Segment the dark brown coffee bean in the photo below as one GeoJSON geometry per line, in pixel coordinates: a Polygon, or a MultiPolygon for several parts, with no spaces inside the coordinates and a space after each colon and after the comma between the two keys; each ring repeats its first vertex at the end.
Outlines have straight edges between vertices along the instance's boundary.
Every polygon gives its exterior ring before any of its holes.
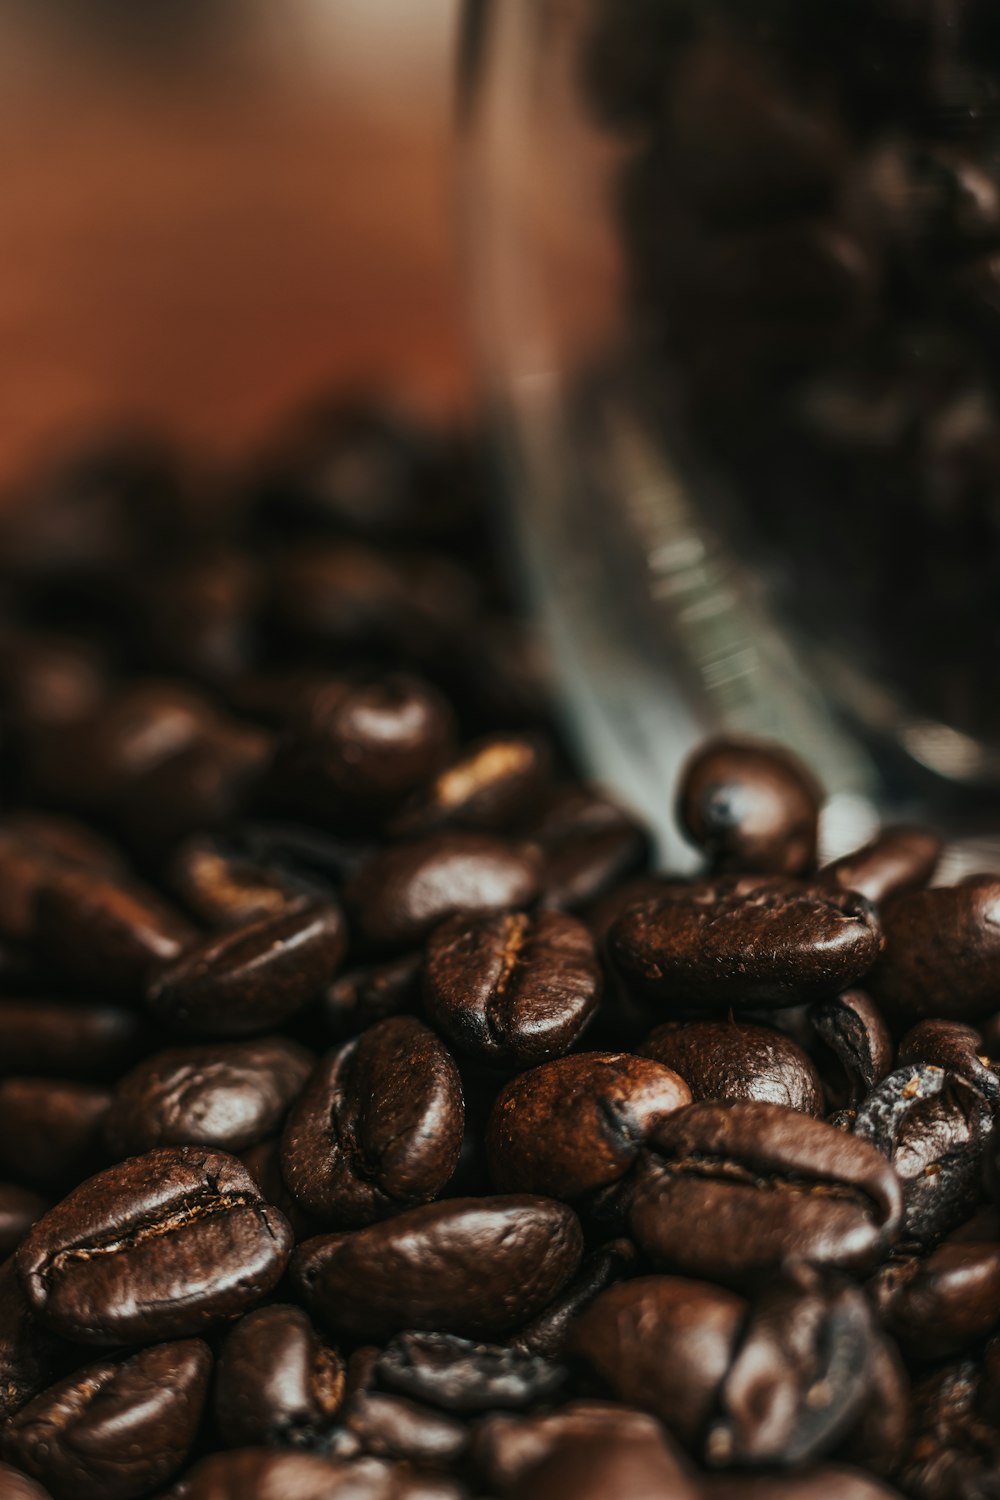
{"type": "Polygon", "coordinates": [[[293,898],[306,893],[304,883],[226,847],[217,837],[195,836],[184,843],[176,853],[171,865],[170,882],[175,894],[185,907],[212,930],[241,927],[263,918],[281,915],[293,898]]]}
{"type": "Polygon", "coordinates": [[[794,1040],[771,1028],[732,1021],[684,1023],[668,1022],[654,1029],[642,1044],[642,1053],[679,1073],[688,1085],[694,1099],[759,1100],[817,1116],[823,1114],[823,1097],[819,1076],[812,1061],[794,1040]]]}
{"type": "Polygon", "coordinates": [[[38,1484],[17,1470],[4,1463],[0,1463],[0,1494],[4,1495],[4,1500],[51,1500],[51,1496],[38,1484]]]}
{"type": "Polygon", "coordinates": [[[559,912],[525,913],[509,912],[494,915],[456,916],[435,930],[427,946],[424,976],[424,1001],[430,1019],[466,1054],[503,1067],[528,1067],[566,1052],[580,1036],[598,1008],[603,977],[588,928],[574,918],[559,912]]]}
{"type": "Polygon", "coordinates": [[[925,1242],[940,1237],[968,1217],[978,1201],[984,1156],[993,1124],[991,1108],[981,1093],[964,1079],[930,1064],[895,1070],[859,1106],[852,1126],[855,1137],[872,1143],[894,1166],[903,1188],[905,1237],[925,1242]]]}
{"type": "Polygon", "coordinates": [[[458,1165],[464,1126],[464,1106],[461,1082],[456,1064],[433,1032],[414,1017],[397,1017],[381,1022],[328,1056],[318,1065],[287,1120],[282,1143],[282,1172],[292,1194],[306,1211],[321,1221],[354,1227],[364,1225],[438,1197],[458,1165]]]}
{"type": "Polygon", "coordinates": [[[875,1268],[899,1233],[903,1207],[902,1190],[895,1172],[875,1148],[816,1119],[769,1104],[700,1102],[677,1113],[658,1127],[638,1164],[628,1203],[628,1218],[633,1236],[657,1269],[700,1276],[738,1287],[755,1284],[790,1255],[821,1265],[862,1273],[875,1268]]]}
{"type": "Polygon", "coordinates": [[[869,1360],[865,1399],[852,1430],[838,1451],[843,1461],[888,1479],[894,1476],[905,1453],[911,1436],[911,1410],[910,1379],[892,1339],[881,1337],[874,1342],[869,1360]]]}
{"type": "Polygon", "coordinates": [[[650,839],[640,824],[606,794],[586,788],[573,786],[560,788],[550,800],[539,818],[532,822],[532,836],[543,853],[541,906],[548,909],[576,911],[591,904],[646,864],[650,854],[650,839]]]}
{"type": "MultiPolygon", "coordinates": [[[[170,1496],[170,1500],[425,1500],[419,1489],[408,1490],[405,1483],[396,1484],[391,1473],[359,1473],[360,1466],[308,1454],[275,1452],[262,1447],[247,1447],[231,1451],[212,1454],[201,1460],[170,1496]]],[[[427,1494],[426,1500],[437,1500],[437,1495],[427,1494]]]]}
{"type": "Polygon", "coordinates": [[[356,913],[362,935],[373,946],[397,949],[419,944],[434,927],[456,913],[485,913],[530,904],[538,890],[539,856],[535,850],[474,833],[456,831],[437,834],[390,848],[367,863],[347,888],[346,899],[356,913]]]}
{"type": "Polygon", "coordinates": [[[280,1138],[275,1138],[252,1147],[240,1153],[240,1159],[258,1186],[265,1201],[277,1207],[291,1225],[296,1243],[314,1237],[323,1227],[302,1210],[288,1189],[282,1174],[280,1164],[280,1138]]]}
{"type": "Polygon", "coordinates": [[[810,1020],[817,1035],[830,1050],[841,1070],[845,1082],[847,1104],[856,1105],[891,1071],[893,1064],[893,1042],[889,1029],[878,1008],[863,991],[851,990],[816,1005],[810,1011],[810,1020]]]}
{"type": "Polygon", "coordinates": [[[3,1436],[3,1453],[26,1472],[43,1481],[57,1500],[133,1500],[168,1480],[181,1468],[194,1442],[204,1406],[213,1360],[207,1345],[198,1339],[157,1345],[125,1358],[101,1360],[56,1384],[33,1400],[10,1421],[3,1436]]]}
{"type": "Polygon", "coordinates": [[[16,941],[28,942],[36,935],[36,898],[53,871],[65,866],[95,870],[112,876],[122,874],[122,861],[117,851],[97,834],[70,820],[42,815],[23,814],[8,817],[0,830],[0,934],[16,941]]]}
{"type": "Polygon", "coordinates": [[[882,1321],[911,1359],[921,1361],[952,1357],[989,1335],[1000,1322],[1000,1228],[995,1211],[983,1211],[966,1226],[962,1226],[925,1258],[915,1254],[895,1258],[878,1272],[870,1287],[882,1321]]]}
{"type": "Polygon", "coordinates": [[[383,963],[353,970],[339,977],[324,992],[322,1003],[324,1019],[332,1039],[339,1040],[360,1034],[370,1026],[403,1012],[415,1009],[419,1000],[420,987],[419,982],[423,959],[421,952],[383,963]]]}
{"type": "Polygon", "coordinates": [[[54,955],[60,970],[77,984],[101,987],[117,995],[137,995],[152,967],[173,961],[196,940],[194,929],[159,897],[134,881],[100,875],[81,869],[63,868],[47,880],[38,896],[38,946],[44,956],[54,955]]]}
{"type": "Polygon", "coordinates": [[[33,1078],[8,1078],[0,1081],[0,1170],[39,1186],[57,1186],[78,1181],[82,1174],[97,1164],[105,1118],[112,1098],[108,1090],[80,1083],[33,1078]]]}
{"type": "Polygon", "coordinates": [[[12,1256],[0,1266],[0,1421],[4,1422],[60,1375],[73,1362],[67,1346],[35,1318],[21,1288],[12,1256]]]}
{"type": "Polygon", "coordinates": [[[790,1476],[768,1474],[763,1476],[729,1475],[706,1480],[703,1490],[703,1500],[901,1500],[898,1492],[856,1470],[829,1466],[790,1476]]]}
{"type": "Polygon", "coordinates": [[[51,1073],[61,1077],[107,1078],[116,1076],[136,1057],[142,1030],[142,1019],[133,1011],[108,1005],[65,1002],[40,998],[22,999],[0,999],[0,1055],[5,1073],[38,1074],[51,1073]]]}
{"type": "Polygon", "coordinates": [[[447,1334],[429,1333],[405,1333],[394,1339],[380,1355],[376,1368],[376,1379],[391,1390],[449,1412],[475,1414],[496,1410],[520,1410],[552,1398],[565,1382],[565,1370],[550,1361],[509,1348],[482,1345],[447,1334]]]}
{"type": "Polygon", "coordinates": [[[900,1066],[917,1066],[928,1063],[955,1073],[974,1085],[995,1108],[1000,1102],[1000,1067],[984,1054],[982,1036],[973,1027],[954,1021],[929,1020],[918,1023],[900,1041],[897,1060],[900,1066]]]}
{"type": "Polygon", "coordinates": [[[15,1184],[0,1183],[0,1262],[5,1261],[19,1245],[34,1222],[38,1219],[48,1206],[47,1201],[35,1192],[15,1184]]]}
{"type": "Polygon", "coordinates": [[[720,1012],[730,1008],[781,1008],[824,998],[856,983],[873,965],[882,945],[879,927],[871,905],[857,895],[777,878],[731,877],[665,888],[659,896],[629,908],[616,920],[609,937],[611,955],[628,983],[641,998],[680,1009],[720,1012]]]}
{"type": "Polygon", "coordinates": [[[535,1318],[521,1328],[510,1340],[511,1347],[525,1353],[542,1356],[550,1360],[563,1360],[571,1331],[580,1313],[611,1283],[633,1271],[637,1257],[636,1247],[627,1239],[617,1239],[609,1242],[586,1256],[577,1275],[553,1301],[535,1318]]]}
{"type": "Polygon", "coordinates": [[[532,814],[547,788],[551,765],[551,753],[545,743],[535,736],[496,736],[474,744],[447,766],[403,808],[391,827],[396,836],[412,837],[447,827],[480,832],[503,832],[532,814]]]}
{"type": "Polygon", "coordinates": [[[162,1146],[214,1146],[234,1154],[277,1133],[287,1111],[304,1086],[314,1062],[312,1053],[284,1038],[265,1038],[255,1041],[169,1049],[148,1058],[118,1083],[103,1126],[108,1149],[117,1160],[162,1146]]]}
{"type": "Polygon", "coordinates": [[[345,1395],[345,1366],[336,1351],[322,1340],[301,1308],[275,1304],[247,1314],[228,1333],[220,1353],[214,1387],[214,1412],[223,1440],[230,1448],[262,1442],[270,1446],[314,1446],[332,1425],[345,1395]]]}
{"type": "Polygon", "coordinates": [[[642,1440],[631,1434],[628,1439],[606,1437],[576,1440],[556,1447],[550,1456],[521,1480],[513,1493],[517,1500],[606,1500],[610,1496],[628,1496],[630,1500],[696,1500],[699,1490],[683,1463],[662,1437],[642,1440]]]}
{"type": "Polygon", "coordinates": [[[832,880],[842,889],[856,891],[877,905],[897,895],[922,889],[928,885],[937,866],[942,850],[942,841],[930,831],[916,827],[900,826],[883,829],[871,842],[852,854],[846,855],[824,867],[820,873],[822,878],[832,880]]]}
{"type": "Polygon", "coordinates": [[[658,1418],[671,1434],[692,1450],[700,1447],[715,1411],[721,1384],[735,1355],[738,1338],[747,1314],[747,1302],[730,1292],[698,1281],[662,1276],[646,1276],[608,1288],[582,1313],[569,1337],[567,1354],[621,1402],[641,1409],[658,1418]]]}
{"type": "Polygon", "coordinates": [[[571,1209],[544,1198],[518,1196],[477,1199],[458,1199],[416,1208],[383,1223],[350,1233],[320,1237],[301,1246],[293,1260],[293,1281],[301,1296],[331,1330],[356,1339],[385,1339],[405,1329],[448,1332],[475,1338],[503,1334],[537,1314],[571,1279],[581,1262],[582,1238],[579,1222],[571,1209]]]}
{"type": "Polygon", "coordinates": [[[924,1018],[974,1021],[995,1011],[1000,980],[1000,882],[985,877],[975,882],[908,893],[889,900],[881,910],[886,949],[871,979],[872,993],[894,1013],[910,1024],[924,1018]]]}
{"type": "Polygon", "coordinates": [[[488,1417],[477,1425],[471,1454],[475,1465],[489,1487],[505,1494],[561,1446],[575,1442],[606,1438],[625,1441],[659,1441],[662,1435],[661,1425],[645,1413],[607,1402],[577,1400],[548,1413],[526,1416],[499,1415],[488,1417]]]}
{"type": "Polygon", "coordinates": [[[711,1424],[706,1445],[707,1461],[714,1467],[773,1465],[790,1468],[828,1455],[856,1422],[864,1406],[877,1334],[869,1305],[860,1289],[839,1278],[799,1264],[791,1266],[757,1299],[740,1337],[738,1350],[720,1388],[719,1413],[711,1424]]]}
{"type": "Polygon", "coordinates": [[[491,1176],[497,1191],[538,1193],[569,1201],[619,1180],[630,1167],[647,1136],[663,1118],[692,1101],[686,1082],[668,1067],[627,1054],[589,1053],[556,1059],[515,1078],[499,1093],[489,1122],[487,1144],[491,1176]]]}
{"type": "Polygon", "coordinates": [[[172,561],[148,580],[148,593],[139,601],[146,618],[146,631],[152,656],[168,669],[210,684],[222,686],[248,670],[256,656],[255,619],[262,597],[262,580],[254,560],[234,550],[221,550],[172,561]]]}
{"type": "Polygon", "coordinates": [[[798,876],[815,866],[821,791],[813,777],[797,759],[778,746],[724,740],[710,742],[699,750],[684,768],[677,795],[677,819],[690,840],[705,852],[716,869],[726,871],[798,876]]]}
{"type": "Polygon", "coordinates": [[[160,969],[149,985],[146,998],[153,1015],[194,1033],[233,1037],[252,1035],[284,1023],[317,995],[342,960],[348,942],[342,913],[328,902],[300,900],[289,904],[282,912],[208,939],[190,949],[174,963],[160,969]]]}
{"type": "Polygon", "coordinates": [[[360,1391],[350,1398],[343,1415],[344,1431],[341,1441],[335,1436],[331,1443],[331,1455],[345,1456],[356,1451],[374,1458],[403,1461],[427,1468],[447,1468],[456,1464],[469,1444],[469,1430],[462,1423],[443,1413],[400,1396],[377,1391],[360,1391]]]}
{"type": "Polygon", "coordinates": [[[941,1367],[914,1387],[914,1418],[912,1447],[897,1475],[904,1492],[921,1500],[988,1500],[1000,1472],[1000,1429],[981,1412],[979,1405],[984,1376],[981,1361],[962,1360],[941,1367]]]}
{"type": "Polygon", "coordinates": [[[280,1213],[263,1202],[251,1177],[235,1159],[219,1152],[187,1147],[161,1149],[116,1165],[85,1182],[37,1222],[17,1253],[18,1274],[30,1307],[49,1328],[81,1343],[109,1345],[190,1336],[212,1323],[238,1316],[267,1294],[282,1276],[293,1241],[289,1226],[280,1213]]]}

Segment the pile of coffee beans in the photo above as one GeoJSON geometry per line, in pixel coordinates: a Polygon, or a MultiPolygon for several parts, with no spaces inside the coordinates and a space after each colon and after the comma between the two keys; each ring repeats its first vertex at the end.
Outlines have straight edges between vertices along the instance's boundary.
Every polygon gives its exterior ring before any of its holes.
{"type": "Polygon", "coordinates": [[[863,850],[824,866],[817,851],[822,788],[780,747],[715,741],[696,754],[670,798],[704,868],[694,880],[652,873],[648,836],[609,795],[579,780],[548,707],[538,655],[499,577],[473,454],[366,408],[324,408],[239,474],[203,475],[149,446],[111,447],[38,477],[4,508],[0,629],[0,1497],[13,1500],[669,1500],[977,1500],[1000,1493],[1000,1167],[994,1135],[1000,1057],[1000,878],[934,887],[939,841],[919,828],[888,828],[863,850]]]}

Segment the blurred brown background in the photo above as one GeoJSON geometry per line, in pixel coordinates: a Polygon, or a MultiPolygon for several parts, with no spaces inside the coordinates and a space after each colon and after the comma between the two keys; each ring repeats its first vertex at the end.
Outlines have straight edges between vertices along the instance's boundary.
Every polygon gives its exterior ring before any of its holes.
{"type": "Polygon", "coordinates": [[[383,385],[418,408],[439,411],[461,403],[468,387],[452,236],[454,211],[449,151],[456,0],[40,0],[0,0],[0,177],[5,197],[0,232],[0,483],[65,434],[126,419],[153,422],[220,455],[236,449],[310,393],[338,385],[383,385]]]}

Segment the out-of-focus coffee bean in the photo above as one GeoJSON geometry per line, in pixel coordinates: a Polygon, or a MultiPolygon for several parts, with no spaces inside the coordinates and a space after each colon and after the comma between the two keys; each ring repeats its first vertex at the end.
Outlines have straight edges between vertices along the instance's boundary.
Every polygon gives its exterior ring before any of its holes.
{"type": "Polygon", "coordinates": [[[547,745],[536,736],[494,736],[471,746],[445,768],[401,810],[393,825],[393,833],[401,837],[417,836],[447,827],[483,832],[504,832],[533,813],[547,788],[552,758],[547,745]]]}
{"type": "MultiPolygon", "coordinates": [[[[470,1432],[461,1422],[441,1412],[398,1395],[375,1391],[360,1391],[349,1399],[342,1417],[346,1436],[351,1445],[356,1443],[360,1452],[376,1458],[405,1461],[421,1466],[446,1468],[456,1464],[468,1446],[470,1432]]],[[[337,1454],[336,1438],[331,1450],[337,1454]]]]}
{"type": "Polygon", "coordinates": [[[908,825],[884,828],[868,845],[823,867],[820,874],[823,879],[830,879],[842,889],[856,891],[878,905],[895,896],[923,889],[933,877],[943,848],[941,839],[928,830],[908,825]]]}
{"type": "Polygon", "coordinates": [[[643,1042],[642,1054],[676,1071],[687,1083],[694,1099],[759,1100],[817,1116],[824,1112],[820,1078],[810,1058],[796,1042],[776,1030],[748,1023],[730,1022],[668,1022],[654,1029],[643,1042]]]}
{"type": "Polygon", "coordinates": [[[377,1361],[376,1376],[382,1384],[403,1395],[450,1412],[475,1413],[503,1410],[520,1410],[551,1399],[565,1383],[566,1375],[562,1367],[538,1356],[523,1353],[510,1348],[483,1345],[451,1335],[432,1333],[405,1333],[390,1342],[377,1361]]]}
{"type": "Polygon", "coordinates": [[[0,1461],[0,1491],[7,1500],[51,1500],[51,1495],[37,1483],[21,1472],[0,1461]]]}
{"type": "Polygon", "coordinates": [[[636,1247],[627,1239],[616,1239],[608,1242],[585,1257],[576,1276],[541,1313],[518,1330],[510,1340],[511,1348],[553,1360],[564,1360],[568,1339],[579,1315],[612,1282],[633,1270],[637,1259],[636,1247]]]}
{"type": "Polygon", "coordinates": [[[856,1470],[837,1466],[826,1466],[795,1475],[768,1475],[748,1476],[741,1473],[706,1479],[702,1492],[704,1500],[902,1500],[898,1492],[856,1470]]]}
{"type": "Polygon", "coordinates": [[[925,1257],[915,1254],[894,1258],[876,1274],[870,1289],[883,1322],[912,1360],[922,1361],[946,1358],[959,1354],[991,1333],[1000,1322],[1000,1223],[994,1210],[983,1210],[925,1257]]]}
{"type": "Polygon", "coordinates": [[[170,884],[179,901],[199,920],[214,929],[240,927],[285,910],[291,900],[306,893],[306,883],[255,861],[225,846],[218,838],[195,836],[177,850],[171,865],[170,884]]]}
{"type": "Polygon", "coordinates": [[[5,1422],[68,1368],[79,1351],[71,1351],[69,1345],[57,1337],[36,1318],[25,1297],[18,1279],[14,1256],[0,1265],[0,1418],[5,1422]]]}
{"type": "Polygon", "coordinates": [[[988,1497],[1000,1468],[1000,1429],[978,1410],[983,1376],[981,1363],[974,1360],[961,1360],[940,1367],[914,1387],[914,1421],[912,1446],[897,1475],[904,1492],[921,1500],[952,1500],[965,1496],[988,1497]]]}
{"type": "Polygon", "coordinates": [[[691,841],[704,851],[716,869],[727,871],[796,876],[806,873],[815,865],[821,792],[812,775],[792,755],[777,746],[725,740],[710,742],[697,751],[683,771],[677,795],[678,822],[691,841]]]}
{"type": "Polygon", "coordinates": [[[624,1054],[588,1053],[555,1059],[514,1079],[499,1093],[489,1122],[487,1145],[492,1180],[498,1191],[538,1193],[570,1201],[616,1181],[627,1172],[646,1138],[662,1119],[691,1102],[691,1092],[683,1078],[661,1063],[624,1054]]]}
{"type": "Polygon", "coordinates": [[[438,1489],[432,1479],[409,1481],[381,1465],[372,1469],[310,1454],[276,1452],[263,1447],[246,1447],[203,1457],[186,1478],[170,1494],[170,1500],[460,1500],[460,1492],[443,1482],[438,1489]]]}
{"type": "Polygon", "coordinates": [[[626,1441],[658,1441],[663,1433],[660,1424],[646,1413],[608,1402],[589,1400],[575,1400],[551,1412],[525,1416],[501,1415],[489,1416],[478,1424],[473,1441],[472,1460],[487,1485],[505,1494],[526,1474],[539,1465],[559,1447],[577,1441],[604,1438],[626,1441]]]}
{"type": "Polygon", "coordinates": [[[846,1087],[847,1103],[857,1105],[891,1071],[893,1063],[893,1041],[888,1027],[877,1006],[863,991],[850,990],[811,1007],[809,1017],[816,1034],[830,1050],[840,1068],[846,1087]]]}
{"type": "Polygon", "coordinates": [[[955,1073],[974,1085],[995,1108],[1000,1102],[1000,1065],[993,1063],[984,1053],[982,1036],[972,1027],[955,1021],[928,1020],[919,1023],[904,1036],[899,1045],[897,1061],[900,1066],[917,1066],[928,1063],[955,1073]]]}
{"type": "Polygon", "coordinates": [[[973,1021],[994,1012],[1000,981],[1000,881],[983,876],[972,883],[907,893],[886,902],[881,911],[886,949],[870,980],[874,996],[903,1020],[912,1023],[925,1018],[973,1021]]]}
{"type": "Polygon", "coordinates": [[[557,1445],[549,1457],[523,1477],[512,1493],[519,1500],[602,1500],[611,1495],[629,1496],[631,1500],[696,1500],[698,1489],[686,1467],[662,1436],[652,1439],[641,1439],[632,1434],[625,1440],[608,1435],[595,1438],[577,1438],[569,1443],[557,1445]]]}
{"type": "Polygon", "coordinates": [[[313,1447],[332,1426],[345,1394],[345,1366],[335,1349],[325,1344],[302,1309],[282,1303],[257,1309],[241,1318],[228,1333],[220,1351],[214,1386],[214,1413],[223,1439],[230,1448],[264,1441],[270,1446],[313,1447]]]}
{"type": "Polygon", "coordinates": [[[541,907],[572,912],[588,906],[646,864],[650,854],[650,841],[642,826],[604,792],[583,787],[570,786],[557,789],[531,827],[532,837],[543,853],[541,907]]]}
{"type": "Polygon", "coordinates": [[[142,1018],[133,1011],[109,1005],[67,1002],[38,998],[0,999],[0,1055],[5,1073],[36,1074],[50,1072],[62,1077],[100,1079],[117,1076],[136,1056],[142,1036],[142,1018]]]}
{"type": "Polygon", "coordinates": [[[0,829],[0,934],[15,941],[29,942],[35,935],[37,918],[36,905],[39,893],[54,870],[66,865],[98,870],[111,875],[122,874],[122,860],[112,845],[84,827],[69,820],[34,815],[7,818],[0,829]]]}
{"type": "Polygon", "coordinates": [[[337,1040],[357,1035],[376,1023],[406,1011],[415,1009],[419,999],[419,980],[424,956],[418,953],[349,971],[342,975],[326,988],[322,1000],[323,1017],[331,1038],[337,1040]]]}
{"type": "Polygon", "coordinates": [[[47,1200],[31,1190],[12,1183],[0,1183],[0,1261],[5,1261],[17,1248],[34,1222],[38,1219],[48,1206],[47,1200]]]}
{"type": "Polygon", "coordinates": [[[167,669],[213,685],[223,685],[245,672],[254,661],[258,644],[255,618],[262,602],[263,586],[259,569],[250,557],[231,550],[177,559],[145,581],[145,597],[140,600],[151,654],[167,669]]]}
{"type": "Polygon", "coordinates": [[[580,1037],[596,1010],[601,995],[602,973],[588,928],[576,919],[559,912],[543,912],[534,916],[519,911],[493,915],[455,916],[434,931],[427,947],[424,975],[424,1002],[429,1017],[464,1053],[502,1067],[526,1067],[563,1054],[580,1037]]]}
{"type": "Polygon", "coordinates": [[[61,1187],[78,1180],[81,1175],[97,1164],[105,1119],[112,1097],[106,1089],[82,1083],[26,1077],[0,1079],[0,1171],[41,1187],[61,1187]]]}

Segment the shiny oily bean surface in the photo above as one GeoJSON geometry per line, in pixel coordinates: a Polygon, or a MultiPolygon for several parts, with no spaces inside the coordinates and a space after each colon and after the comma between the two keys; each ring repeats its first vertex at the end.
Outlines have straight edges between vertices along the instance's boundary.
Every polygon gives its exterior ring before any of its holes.
{"type": "Polygon", "coordinates": [[[566,1052],[583,1032],[597,1010],[602,988],[602,973],[591,934],[581,922],[563,913],[543,912],[537,915],[513,912],[475,917],[455,916],[436,930],[428,942],[424,974],[424,1004],[430,1020],[465,1054],[502,1067],[529,1067],[566,1052]]]}
{"type": "Polygon", "coordinates": [[[295,1015],[332,978],[346,950],[347,937],[342,914],[336,906],[322,901],[297,901],[277,914],[209,939],[191,949],[175,963],[159,971],[147,992],[148,1007],[157,1018],[186,1031],[226,1037],[246,1036],[278,1026],[295,1015]]]}
{"type": "Polygon", "coordinates": [[[392,826],[396,836],[415,836],[447,826],[481,832],[503,832],[531,813],[547,788],[552,756],[545,742],[533,736],[495,736],[475,744],[444,769],[400,813],[392,826]]]}
{"type": "Polygon", "coordinates": [[[767,1027],[733,1021],[685,1023],[667,1022],[653,1030],[642,1045],[642,1054],[676,1071],[687,1083],[694,1099],[753,1100],[772,1103],[815,1116],[823,1114],[822,1084],[814,1064],[802,1048],[788,1036],[767,1027]]]}
{"type": "Polygon", "coordinates": [[[447,1332],[467,1337],[487,1337],[508,1332],[537,1314],[571,1280],[580,1263],[583,1245],[579,1221],[570,1209],[549,1199],[524,1195],[477,1199],[458,1199],[416,1208],[380,1224],[350,1233],[318,1237],[297,1249],[292,1266],[293,1285],[321,1322],[333,1332],[361,1340],[380,1340],[407,1329],[447,1332]]]}
{"type": "Polygon", "coordinates": [[[886,946],[881,959],[869,982],[876,999],[884,1003],[892,1014],[911,1024],[925,1018],[974,1022],[995,1012],[1000,988],[1000,880],[984,876],[960,885],[903,894],[884,904],[881,914],[886,946]]]}
{"type": "Polygon", "coordinates": [[[717,870],[796,876],[807,872],[815,865],[821,792],[813,776],[798,759],[778,745],[724,740],[709,742],[697,751],[683,770],[677,796],[678,823],[691,841],[703,850],[717,870]]]}
{"type": "Polygon", "coordinates": [[[692,1101],[689,1087],[677,1073],[655,1061],[623,1053],[581,1053],[553,1060],[510,1081],[498,1096],[488,1124],[487,1148],[492,1180],[497,1191],[537,1193],[570,1200],[619,1180],[631,1166],[645,1138],[663,1118],[692,1101]]]}
{"type": "Polygon", "coordinates": [[[584,1439],[558,1446],[537,1468],[529,1472],[514,1492],[517,1500],[607,1500],[611,1496],[628,1496],[630,1500],[700,1500],[698,1487],[681,1459],[662,1437],[647,1440],[631,1437],[626,1440],[608,1438],[584,1439]]]}
{"type": "Polygon", "coordinates": [[[435,1034],[415,1017],[398,1017],[382,1021],[332,1053],[318,1065],[288,1116],[281,1147],[282,1176],[301,1207],[321,1221],[348,1226],[364,1225],[437,1197],[455,1172],[461,1150],[465,1118],[461,1079],[453,1059],[435,1034]]]}
{"type": "Polygon", "coordinates": [[[103,1079],[116,1076],[137,1056],[142,1037],[143,1019],[134,1011],[119,1006],[34,998],[0,1000],[0,1055],[5,1073],[44,1074],[65,1078],[103,1079]]]}
{"type": "Polygon", "coordinates": [[[63,868],[43,885],[38,898],[38,945],[43,955],[56,955],[59,969],[76,984],[102,988],[115,995],[138,996],[151,969],[174,960],[196,940],[195,928],[160,897],[129,878],[96,875],[93,871],[63,868]]]}
{"type": "Polygon", "coordinates": [[[118,1083],[103,1126],[107,1148],[117,1160],[167,1145],[214,1146],[234,1154],[278,1132],[288,1109],[305,1084],[314,1063],[312,1054],[291,1040],[278,1037],[251,1041],[169,1049],[149,1057],[118,1083]]]}
{"type": "Polygon", "coordinates": [[[943,848],[941,839],[928,830],[907,826],[884,828],[868,845],[823,867],[820,878],[832,880],[842,889],[856,891],[877,905],[894,896],[924,888],[932,879],[943,848]]]}
{"type": "Polygon", "coordinates": [[[133,1500],[173,1477],[186,1459],[198,1431],[212,1367],[212,1353],[200,1339],[151,1346],[123,1359],[109,1359],[87,1366],[40,1394],[15,1416],[2,1434],[3,1452],[8,1459],[45,1484],[57,1500],[133,1500]]]}
{"type": "Polygon", "coordinates": [[[280,1212],[264,1203],[252,1178],[236,1159],[211,1149],[163,1148],[114,1166],[85,1181],[37,1222],[17,1252],[18,1275],[30,1308],[51,1330],[81,1343],[111,1345],[188,1336],[249,1309],[278,1283],[292,1247],[292,1232],[280,1212]]]}
{"type": "Polygon", "coordinates": [[[450,1412],[470,1414],[502,1410],[519,1410],[551,1399],[565,1383],[566,1373],[561,1366],[549,1360],[508,1347],[483,1345],[448,1334],[409,1332],[392,1340],[378,1359],[374,1372],[380,1383],[401,1394],[450,1412]]]}
{"type": "Polygon", "coordinates": [[[626,909],[615,922],[608,937],[611,956],[627,983],[644,1001],[679,1011],[723,1012],[727,1009],[782,1008],[823,998],[850,987],[866,974],[880,953],[881,937],[874,911],[864,899],[854,894],[783,879],[733,876],[686,885],[676,883],[666,886],[658,896],[626,909]]]}
{"type": "Polygon", "coordinates": [[[393,846],[369,860],[350,883],[344,896],[355,915],[361,935],[374,948],[398,949],[416,946],[437,925],[457,913],[491,912],[528,905],[538,893],[541,860],[537,850],[480,834],[452,830],[393,846]]]}
{"type": "Polygon", "coordinates": [[[867,1272],[881,1262],[899,1232],[903,1207],[902,1190],[895,1172],[875,1148],[810,1117],[763,1102],[717,1103],[702,1101],[663,1122],[638,1160],[626,1208],[632,1235],[657,1269],[699,1276],[737,1287],[752,1286],[789,1256],[854,1272],[867,1272]]]}
{"type": "Polygon", "coordinates": [[[55,1188],[78,1180],[81,1175],[98,1164],[104,1123],[112,1096],[106,1089],[78,1082],[32,1078],[7,1078],[0,1082],[0,1171],[20,1178],[34,1186],[55,1188]]]}
{"type": "Polygon", "coordinates": [[[302,1308],[281,1304],[256,1309],[238,1321],[226,1336],[219,1355],[214,1385],[214,1411],[219,1430],[227,1446],[238,1447],[263,1441],[272,1446],[305,1446],[314,1444],[333,1423],[345,1393],[345,1367],[337,1351],[325,1343],[302,1308]]]}
{"type": "Polygon", "coordinates": [[[36,1192],[16,1184],[0,1183],[0,1261],[5,1260],[17,1247],[31,1226],[41,1215],[48,1205],[48,1201],[36,1192]]]}
{"type": "Polygon", "coordinates": [[[869,1289],[883,1321],[908,1356],[917,1362],[945,1358],[958,1354],[990,1334],[1000,1323],[1000,1226],[995,1211],[984,1211],[925,1256],[912,1254],[895,1258],[878,1272],[869,1289]]]}

